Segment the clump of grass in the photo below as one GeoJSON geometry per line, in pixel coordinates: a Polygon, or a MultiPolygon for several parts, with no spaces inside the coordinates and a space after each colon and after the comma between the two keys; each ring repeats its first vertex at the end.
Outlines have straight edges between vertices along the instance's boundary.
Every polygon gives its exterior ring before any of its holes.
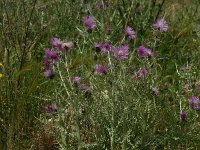
{"type": "Polygon", "coordinates": [[[0,39],[1,43],[0,50],[0,61],[3,65],[1,72],[4,76],[0,79],[1,84],[0,89],[1,94],[0,95],[1,123],[0,127],[1,131],[0,149],[24,149],[30,146],[30,137],[32,130],[34,130],[36,126],[37,120],[33,118],[39,115],[40,111],[40,106],[42,102],[34,97],[38,97],[43,90],[40,87],[44,80],[40,78],[40,71],[41,73],[40,63],[37,58],[35,54],[39,54],[38,49],[38,43],[45,32],[45,30],[39,22],[39,25],[34,22],[34,19],[41,20],[41,16],[37,17],[37,12],[35,8],[37,1],[10,1],[4,0],[0,2],[1,9],[0,14],[1,24],[1,34],[0,39]]]}

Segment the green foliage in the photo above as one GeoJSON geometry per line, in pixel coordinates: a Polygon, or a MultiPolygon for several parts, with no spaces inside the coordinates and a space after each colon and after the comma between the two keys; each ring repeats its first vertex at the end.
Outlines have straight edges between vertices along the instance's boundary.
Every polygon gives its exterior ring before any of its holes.
{"type": "Polygon", "coordinates": [[[97,9],[97,2],[106,4],[106,0],[93,1],[85,0],[78,1],[66,0],[34,0],[30,1],[24,0],[1,0],[0,5],[0,32],[0,60],[1,66],[0,73],[4,76],[0,77],[0,149],[4,150],[21,149],[108,149],[116,150],[121,149],[200,149],[200,142],[199,111],[192,110],[187,103],[191,95],[199,96],[200,92],[195,90],[195,86],[200,83],[199,60],[200,34],[199,19],[199,0],[185,0],[148,0],[136,0],[132,1],[124,0],[109,1],[109,7],[102,9],[97,9]],[[54,79],[47,79],[42,76],[43,70],[44,49],[52,46],[49,41],[53,36],[68,41],[72,41],[74,45],[72,50],[59,55],[59,61],[53,64],[56,75],[54,79]],[[129,59],[121,62],[115,58],[112,52],[105,54],[95,52],[94,47],[95,42],[103,43],[107,42],[117,47],[123,43],[129,45],[129,59]],[[155,52],[155,58],[137,58],[136,50],[141,44],[155,52]],[[164,18],[169,25],[169,29],[166,33],[152,29],[152,25],[157,18],[164,18]],[[95,30],[91,32],[86,31],[83,24],[83,17],[88,15],[94,16],[97,26],[95,30]],[[90,89],[89,93],[82,92],[79,86],[73,84],[71,79],[76,76],[81,76],[81,84],[87,84],[90,89]],[[128,25],[136,31],[136,37],[133,41],[124,36],[124,28],[128,25]],[[94,67],[97,63],[109,68],[106,74],[98,75],[94,74],[94,67]],[[44,113],[43,109],[45,105],[54,102],[58,105],[57,111],[52,113],[44,113]],[[142,66],[148,70],[147,76],[143,78],[131,78],[142,66]],[[187,121],[180,121],[179,115],[181,111],[187,112],[187,121]],[[160,92],[156,95],[152,94],[152,87],[158,87],[160,92]],[[135,13],[135,6],[140,6],[141,13],[135,13]],[[104,31],[108,26],[112,31],[104,31]]]}

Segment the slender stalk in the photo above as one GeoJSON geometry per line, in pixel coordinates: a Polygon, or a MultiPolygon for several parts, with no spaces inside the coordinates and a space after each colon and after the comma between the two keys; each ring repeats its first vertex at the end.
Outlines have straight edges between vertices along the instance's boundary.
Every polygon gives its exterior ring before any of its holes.
{"type": "Polygon", "coordinates": [[[158,11],[155,18],[156,21],[158,18],[160,13],[161,13],[163,5],[164,5],[165,1],[166,0],[163,0],[161,4],[160,3],[158,11]]]}

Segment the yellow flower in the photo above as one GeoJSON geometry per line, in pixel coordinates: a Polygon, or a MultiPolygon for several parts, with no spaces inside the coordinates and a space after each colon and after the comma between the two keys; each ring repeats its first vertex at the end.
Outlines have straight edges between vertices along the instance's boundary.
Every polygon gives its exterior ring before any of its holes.
{"type": "Polygon", "coordinates": [[[3,76],[2,72],[1,74],[0,72],[0,78],[4,77],[3,76]]]}

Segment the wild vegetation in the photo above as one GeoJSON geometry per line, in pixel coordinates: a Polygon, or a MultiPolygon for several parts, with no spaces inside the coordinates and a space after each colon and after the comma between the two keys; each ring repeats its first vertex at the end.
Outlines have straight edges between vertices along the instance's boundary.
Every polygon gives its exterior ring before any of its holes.
{"type": "Polygon", "coordinates": [[[199,99],[200,91],[200,0],[194,0],[79,0],[75,1],[71,0],[0,0],[0,108],[0,150],[54,150],[59,149],[63,150],[70,149],[118,150],[123,149],[173,149],[200,149],[200,126],[199,119],[200,103],[199,99]]]}

